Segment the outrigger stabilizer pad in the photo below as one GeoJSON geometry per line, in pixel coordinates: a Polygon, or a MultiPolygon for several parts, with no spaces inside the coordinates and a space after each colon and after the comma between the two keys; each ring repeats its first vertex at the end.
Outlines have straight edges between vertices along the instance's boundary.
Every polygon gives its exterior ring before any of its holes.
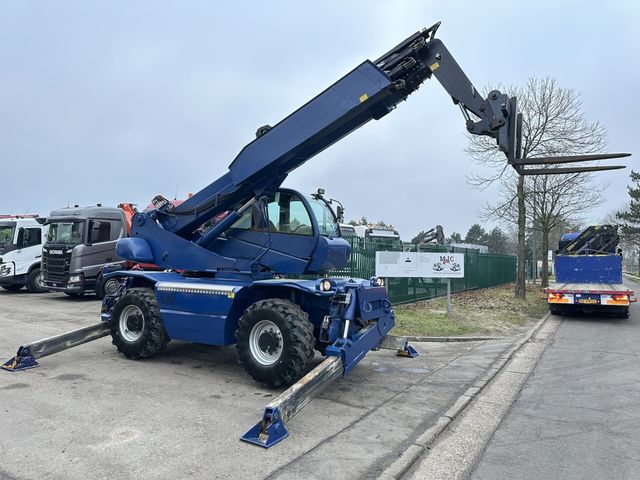
{"type": "Polygon", "coordinates": [[[400,350],[397,351],[397,356],[399,356],[411,358],[415,358],[419,356],[419,354],[412,346],[407,343],[407,344],[404,349],[400,350]]]}
{"type": "Polygon", "coordinates": [[[39,365],[35,358],[31,355],[28,354],[24,355],[19,350],[17,354],[12,358],[0,366],[3,369],[12,372],[19,371],[31,368],[35,368],[39,365]]]}
{"type": "Polygon", "coordinates": [[[269,448],[287,437],[289,434],[284,424],[278,408],[272,409],[267,407],[262,420],[241,437],[242,441],[248,442],[265,448],[269,448]]]}

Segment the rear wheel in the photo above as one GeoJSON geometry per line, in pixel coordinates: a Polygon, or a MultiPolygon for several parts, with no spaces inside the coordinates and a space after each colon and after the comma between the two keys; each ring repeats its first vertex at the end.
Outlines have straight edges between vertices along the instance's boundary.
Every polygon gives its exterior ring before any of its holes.
{"type": "Polygon", "coordinates": [[[150,288],[132,288],[121,297],[113,308],[110,324],[110,329],[113,342],[119,351],[129,358],[135,359],[151,357],[161,350],[165,348],[170,340],[161,321],[158,303],[154,291],[150,288]]]}
{"type": "Polygon", "coordinates": [[[247,309],[239,320],[236,332],[237,343],[236,347],[240,360],[248,374],[257,381],[272,387],[288,386],[298,380],[307,370],[314,353],[315,339],[313,333],[314,328],[307,315],[300,307],[286,300],[278,299],[267,299],[256,302],[247,309]]]}
{"type": "Polygon", "coordinates": [[[21,289],[22,289],[23,285],[19,284],[12,284],[8,285],[2,285],[1,287],[6,290],[9,291],[17,291],[21,289]]]}
{"type": "Polygon", "coordinates": [[[27,289],[32,293],[43,293],[48,291],[48,289],[44,283],[43,275],[40,268],[35,268],[27,275],[27,289]]]}

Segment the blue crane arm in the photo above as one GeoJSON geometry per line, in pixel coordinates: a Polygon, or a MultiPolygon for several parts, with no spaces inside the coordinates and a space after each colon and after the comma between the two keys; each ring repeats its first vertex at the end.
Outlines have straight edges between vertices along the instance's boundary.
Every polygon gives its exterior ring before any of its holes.
{"type": "Polygon", "coordinates": [[[515,127],[509,116],[515,117],[515,102],[499,92],[488,99],[482,98],[443,44],[433,37],[439,23],[412,35],[374,62],[367,60],[276,125],[259,130],[257,138],[244,147],[230,165],[228,172],[177,207],[160,208],[159,220],[165,229],[186,239],[192,239],[194,230],[221,212],[236,210],[252,199],[280,186],[290,172],[329,146],[371,120],[383,117],[418,88],[424,80],[434,74],[456,103],[461,106],[471,133],[494,136],[506,155],[515,155],[515,127]],[[170,215],[161,215],[168,209],[172,210],[170,215]],[[507,102],[512,110],[503,108],[507,102]]]}

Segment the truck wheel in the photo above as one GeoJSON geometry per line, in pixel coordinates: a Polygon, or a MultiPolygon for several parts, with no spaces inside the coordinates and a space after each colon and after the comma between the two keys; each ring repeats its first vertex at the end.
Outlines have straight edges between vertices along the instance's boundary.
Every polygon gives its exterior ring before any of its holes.
{"type": "Polygon", "coordinates": [[[9,291],[17,291],[21,289],[22,289],[23,285],[19,284],[11,284],[7,285],[2,285],[1,287],[6,290],[9,291]]]}
{"type": "Polygon", "coordinates": [[[113,341],[112,342],[122,354],[131,359],[148,358],[165,348],[170,340],[161,321],[158,303],[154,291],[150,288],[131,288],[117,302],[113,308],[110,324],[110,330],[113,341]]]}
{"type": "Polygon", "coordinates": [[[119,285],[119,280],[116,278],[110,278],[104,281],[101,274],[97,280],[95,290],[96,296],[101,300],[107,295],[114,293],[117,289],[119,285]]]}
{"type": "Polygon", "coordinates": [[[237,341],[236,347],[240,360],[248,374],[257,381],[272,387],[288,386],[298,380],[307,370],[314,353],[315,338],[313,334],[314,328],[307,315],[300,307],[286,300],[278,299],[259,300],[245,310],[238,322],[238,327],[235,333],[237,341]]]}
{"type": "Polygon", "coordinates": [[[26,285],[29,292],[34,293],[43,293],[48,291],[48,289],[44,283],[43,275],[40,268],[35,268],[27,275],[27,281],[26,285]]]}

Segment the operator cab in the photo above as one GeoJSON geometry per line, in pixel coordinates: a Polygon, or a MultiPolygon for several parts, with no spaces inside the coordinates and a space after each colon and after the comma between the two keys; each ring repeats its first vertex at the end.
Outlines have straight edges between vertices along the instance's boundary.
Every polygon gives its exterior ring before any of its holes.
{"type": "Polygon", "coordinates": [[[216,239],[207,247],[218,254],[238,259],[238,267],[242,270],[274,271],[287,274],[299,274],[325,271],[341,268],[346,264],[350,251],[349,243],[341,238],[337,218],[327,201],[319,194],[308,196],[290,189],[280,189],[264,197],[264,201],[258,202],[251,208],[221,236],[216,239]]]}

